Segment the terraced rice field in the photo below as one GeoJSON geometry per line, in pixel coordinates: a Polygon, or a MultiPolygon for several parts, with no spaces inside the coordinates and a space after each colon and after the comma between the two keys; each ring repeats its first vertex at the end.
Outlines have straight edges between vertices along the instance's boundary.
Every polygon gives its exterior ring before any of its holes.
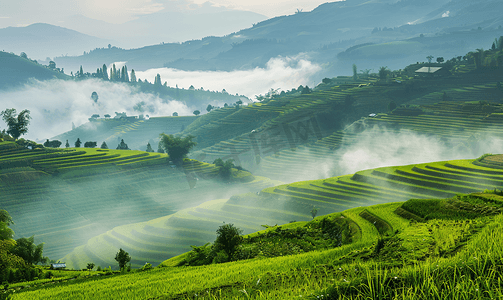
{"type": "MultiPolygon", "coordinates": [[[[88,241],[86,245],[77,248],[63,259],[73,266],[83,266],[90,260],[106,265],[113,265],[113,254],[120,248],[128,249],[133,257],[133,265],[139,267],[146,262],[157,264],[164,258],[178,255],[190,250],[191,245],[202,245],[215,239],[215,231],[222,222],[234,224],[248,233],[261,229],[261,225],[270,225],[309,220],[312,207],[317,208],[320,215],[328,214],[353,208],[360,207],[352,218],[376,221],[377,230],[382,234],[404,225],[378,221],[380,214],[375,208],[365,210],[370,205],[402,201],[413,198],[452,197],[459,193],[470,193],[503,186],[503,170],[474,165],[474,160],[456,160],[450,161],[366,170],[350,175],[341,176],[320,180],[300,182],[263,189],[259,194],[244,194],[225,199],[206,202],[198,206],[185,209],[168,216],[145,222],[117,227],[88,241]]],[[[398,220],[396,216],[390,220],[398,220]]],[[[372,237],[374,231],[369,231],[372,237]]]]}
{"type": "Polygon", "coordinates": [[[226,199],[208,201],[198,206],[181,210],[171,215],[144,222],[116,227],[105,233],[92,238],[84,245],[77,248],[62,259],[70,267],[81,268],[91,261],[103,266],[115,266],[114,256],[119,248],[127,249],[133,258],[131,262],[133,267],[137,268],[143,266],[147,262],[157,265],[168,258],[176,256],[191,250],[191,245],[202,245],[215,239],[215,233],[217,228],[224,223],[233,223],[247,233],[251,233],[262,229],[261,225],[268,224],[280,224],[287,223],[293,220],[309,220],[311,216],[286,210],[272,209],[261,206],[256,206],[251,203],[247,206],[237,205],[226,199]]]}
{"type": "Polygon", "coordinates": [[[140,151],[91,149],[86,148],[59,150],[48,149],[30,150],[17,147],[14,143],[5,142],[0,144],[0,207],[8,211],[15,221],[13,228],[17,238],[34,234],[37,242],[45,242],[44,254],[53,259],[59,259],[76,247],[84,244],[90,238],[124,224],[142,222],[171,214],[181,209],[194,206],[217,197],[227,197],[239,191],[253,192],[276,183],[266,178],[256,178],[246,172],[234,172],[240,181],[232,186],[215,181],[218,169],[213,165],[187,159],[184,173],[168,165],[166,154],[150,153],[140,151]],[[192,174],[196,181],[194,188],[190,186],[185,172],[192,174]]]}
{"type": "Polygon", "coordinates": [[[265,189],[260,193],[264,197],[272,197],[272,199],[286,199],[291,202],[291,207],[301,208],[306,206],[319,208],[319,213],[326,214],[357,206],[362,206],[381,203],[401,201],[412,198],[450,197],[460,193],[467,193],[503,187],[503,171],[498,168],[476,165],[477,161],[471,160],[456,160],[441,162],[394,167],[387,167],[361,171],[351,175],[340,176],[321,180],[299,182],[265,189]]]}
{"type": "MultiPolygon", "coordinates": [[[[477,157],[487,152],[486,145],[481,142],[496,143],[503,140],[503,119],[500,112],[503,107],[499,105],[481,105],[477,103],[463,103],[441,102],[436,104],[421,106],[425,113],[415,116],[406,116],[399,114],[379,114],[375,117],[367,117],[355,123],[343,130],[335,132],[329,136],[293,149],[284,149],[262,158],[258,167],[254,172],[256,174],[289,182],[295,181],[296,175],[306,173],[306,169],[320,169],[320,167],[341,160],[341,150],[347,149],[362,138],[360,132],[376,127],[396,131],[405,130],[432,138],[444,140],[454,148],[461,147],[472,157],[477,157]]],[[[312,178],[318,178],[323,177],[321,173],[313,173],[312,178]]],[[[382,140],[383,146],[388,142],[382,140]]],[[[335,175],[339,175],[334,168],[335,175]]]]}

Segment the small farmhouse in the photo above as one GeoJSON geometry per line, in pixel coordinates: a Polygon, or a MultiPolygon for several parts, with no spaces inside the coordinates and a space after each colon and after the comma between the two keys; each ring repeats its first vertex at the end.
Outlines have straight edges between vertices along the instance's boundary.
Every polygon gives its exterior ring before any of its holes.
{"type": "Polygon", "coordinates": [[[50,269],[64,269],[66,268],[66,264],[64,263],[51,263],[50,265],[50,269]]]}
{"type": "Polygon", "coordinates": [[[433,77],[449,75],[449,71],[446,69],[442,67],[422,67],[414,72],[416,76],[425,77],[433,77]]]}

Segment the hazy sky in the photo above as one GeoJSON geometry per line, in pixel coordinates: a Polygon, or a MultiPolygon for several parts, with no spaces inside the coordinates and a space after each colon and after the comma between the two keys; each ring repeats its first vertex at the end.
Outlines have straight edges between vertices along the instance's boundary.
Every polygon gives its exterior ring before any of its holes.
{"type": "MultiPolygon", "coordinates": [[[[0,28],[11,26],[25,26],[33,23],[42,22],[57,24],[58,20],[78,14],[91,18],[118,24],[134,19],[138,14],[149,14],[163,9],[172,10],[189,10],[209,1],[203,0],[0,0],[1,4],[0,15],[0,28]]],[[[235,9],[253,11],[270,17],[293,14],[298,8],[308,12],[323,3],[337,1],[311,0],[256,0],[252,1],[246,0],[212,0],[213,6],[225,7],[229,9],[235,9]]]]}

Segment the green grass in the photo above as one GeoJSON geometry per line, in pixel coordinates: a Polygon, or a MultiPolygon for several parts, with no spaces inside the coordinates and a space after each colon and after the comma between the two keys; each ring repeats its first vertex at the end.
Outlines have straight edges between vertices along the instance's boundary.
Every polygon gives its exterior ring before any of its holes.
{"type": "MultiPolygon", "coordinates": [[[[121,275],[94,277],[21,289],[15,293],[14,299],[83,299],[104,298],[117,299],[125,297],[132,299],[156,298],[161,299],[363,299],[496,299],[502,298],[503,250],[499,245],[503,242],[503,214],[451,220],[448,212],[459,210],[455,207],[445,206],[439,208],[446,213],[422,222],[410,222],[393,213],[399,207],[412,201],[359,208],[317,218],[312,222],[293,223],[282,226],[284,231],[307,228],[314,222],[319,225],[323,218],[337,219],[343,216],[356,224],[358,234],[354,233],[352,243],[331,249],[314,251],[293,255],[257,258],[221,264],[215,264],[197,267],[172,267],[183,260],[184,256],[177,257],[152,270],[121,275]],[[363,210],[384,221],[394,229],[381,239],[375,225],[360,216],[363,210]]],[[[277,227],[273,227],[251,235],[247,239],[256,238],[277,231],[277,227]]],[[[431,199],[432,203],[446,202],[450,200],[431,199]]]]}

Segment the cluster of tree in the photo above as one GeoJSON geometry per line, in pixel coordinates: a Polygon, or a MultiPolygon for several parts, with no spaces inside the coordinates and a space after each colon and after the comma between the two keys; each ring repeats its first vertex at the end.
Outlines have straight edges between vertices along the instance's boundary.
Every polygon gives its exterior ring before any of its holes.
{"type": "Polygon", "coordinates": [[[48,138],[45,143],[44,141],[44,147],[59,148],[61,146],[62,142],[58,140],[54,140],[50,141],[49,140],[48,138]]]}
{"type": "Polygon", "coordinates": [[[298,88],[294,88],[291,90],[284,91],[278,92],[280,90],[271,88],[268,93],[264,95],[260,94],[255,97],[258,101],[265,103],[271,100],[291,95],[308,94],[312,92],[312,90],[307,86],[300,85],[298,88]]]}
{"type": "Polygon", "coordinates": [[[383,27],[384,28],[376,27],[372,30],[371,34],[372,33],[373,34],[383,31],[381,32],[392,31],[395,29],[391,28],[383,27]]]}
{"type": "MultiPolygon", "coordinates": [[[[474,64],[477,69],[486,68],[503,68],[503,36],[502,36],[494,40],[492,44],[491,49],[485,50],[482,48],[476,49],[476,51],[472,51],[463,56],[457,56],[452,58],[448,60],[445,60],[444,57],[437,57],[435,61],[439,64],[444,64],[445,67],[450,68],[457,64],[463,63],[466,64],[474,64]]],[[[432,63],[434,57],[431,55],[427,56],[428,63],[432,63]]]]}
{"type": "Polygon", "coordinates": [[[197,142],[192,141],[195,137],[191,135],[187,136],[183,138],[177,136],[169,135],[162,133],[160,137],[159,147],[162,147],[168,154],[170,160],[177,166],[181,167],[183,163],[183,159],[187,157],[187,155],[193,147],[197,145],[197,142]]]}
{"type": "Polygon", "coordinates": [[[14,232],[8,227],[14,223],[8,212],[4,210],[0,210],[0,282],[16,282],[26,280],[31,280],[42,275],[42,271],[34,266],[39,263],[45,263],[49,260],[43,256],[43,243],[36,245],[34,242],[34,236],[13,240],[14,232]]]}
{"type": "Polygon", "coordinates": [[[237,95],[231,95],[223,89],[221,92],[205,90],[201,87],[200,89],[195,89],[193,85],[188,89],[173,88],[168,86],[166,81],[162,82],[160,74],[157,74],[152,84],[145,79],[137,78],[133,68],[130,73],[125,64],[120,70],[113,64],[111,69],[108,70],[105,63],[101,68],[97,68],[95,73],[84,72],[82,65],[76,73],[71,72],[71,75],[76,77],[77,79],[98,78],[104,80],[116,82],[123,82],[132,84],[138,87],[140,91],[155,93],[164,98],[182,100],[189,102],[198,102],[209,99],[228,100],[246,96],[235,94],[237,95]]]}
{"type": "Polygon", "coordinates": [[[477,69],[486,67],[495,68],[503,68],[503,35],[493,42],[490,50],[485,50],[481,48],[476,50],[476,52],[469,52],[466,56],[468,61],[474,63],[477,69]]]}
{"type": "Polygon", "coordinates": [[[128,148],[128,146],[124,141],[122,138],[121,141],[118,145],[116,149],[119,150],[130,150],[132,149],[128,148]]]}
{"type": "Polygon", "coordinates": [[[212,245],[208,244],[199,247],[195,246],[191,246],[192,248],[184,262],[184,264],[192,266],[206,265],[213,263],[221,263],[236,260],[235,254],[237,247],[243,242],[242,230],[236,227],[232,224],[224,224],[216,230],[217,235],[216,239],[212,245]]]}
{"type": "MultiPolygon", "coordinates": [[[[325,218],[327,217],[314,220],[310,222],[305,226],[284,229],[280,226],[274,226],[262,225],[270,229],[263,233],[244,238],[241,235],[242,231],[232,224],[225,224],[219,227],[217,231],[217,238],[213,244],[207,244],[198,247],[194,246],[185,259],[180,265],[196,266],[255,258],[256,257],[273,257],[303,253],[316,250],[329,249],[351,243],[354,232],[350,226],[351,222],[343,218],[325,218]]],[[[314,219],[318,211],[317,207],[312,207],[311,214],[314,219]]]]}
{"type": "MultiPolygon", "coordinates": [[[[84,147],[87,148],[93,148],[97,147],[97,142],[95,141],[87,141],[84,143],[84,147]]],[[[82,144],[82,143],[79,137],[74,144],[76,148],[80,148],[82,144]]],[[[100,148],[103,149],[108,149],[106,142],[103,142],[100,148]]],[[[67,139],[66,142],[65,147],[67,148],[71,147],[67,139]]],[[[127,144],[126,147],[127,149],[127,144]]],[[[61,145],[61,142],[60,143],[61,145]]],[[[120,144],[119,145],[120,147],[120,144]]]]}
{"type": "MultiPolygon", "coordinates": [[[[116,252],[115,259],[119,266],[119,268],[121,272],[125,272],[125,271],[129,272],[131,271],[131,267],[130,260],[131,262],[131,257],[128,252],[127,252],[121,248],[120,249],[117,253],[116,252]]],[[[84,271],[91,271],[94,269],[95,265],[93,262],[87,264],[86,268],[82,270],[84,271]]],[[[152,265],[147,263],[139,270],[143,271],[147,269],[151,269],[152,265]]],[[[104,271],[108,273],[108,272],[112,273],[111,268],[109,269],[105,268],[104,271]]],[[[99,266],[98,265],[97,271],[102,271],[101,267],[99,266]]]]}
{"type": "Polygon", "coordinates": [[[221,158],[218,158],[212,163],[216,165],[215,166],[219,167],[219,171],[218,175],[223,181],[227,182],[231,181],[232,169],[233,168],[235,168],[234,161],[235,160],[230,159],[224,162],[221,158]]]}

